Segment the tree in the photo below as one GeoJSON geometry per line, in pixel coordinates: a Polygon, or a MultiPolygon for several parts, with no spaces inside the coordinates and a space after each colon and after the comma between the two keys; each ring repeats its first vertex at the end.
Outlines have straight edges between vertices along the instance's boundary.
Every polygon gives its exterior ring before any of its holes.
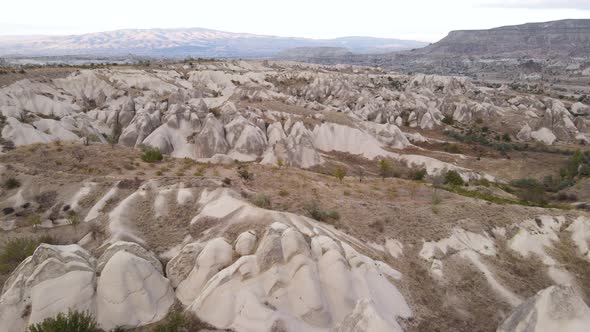
{"type": "Polygon", "coordinates": [[[347,174],[347,170],[341,167],[338,167],[333,170],[333,174],[341,183],[343,179],[347,174]]]}
{"type": "Polygon", "coordinates": [[[359,182],[362,182],[365,172],[364,168],[361,166],[359,166],[357,170],[357,173],[359,178],[359,182]]]}
{"type": "Polygon", "coordinates": [[[117,121],[114,126],[111,134],[107,138],[108,143],[110,144],[113,149],[116,144],[117,144],[119,139],[122,132],[122,128],[119,122],[117,121]]]}
{"type": "Polygon", "coordinates": [[[389,161],[385,159],[381,159],[379,162],[379,172],[380,176],[384,179],[387,177],[391,176],[391,174],[393,167],[390,161],[389,161]]]}
{"type": "Polygon", "coordinates": [[[464,185],[464,181],[460,175],[459,174],[459,173],[453,170],[450,170],[446,172],[444,179],[444,184],[452,185],[453,186],[460,186],[464,185]]]}

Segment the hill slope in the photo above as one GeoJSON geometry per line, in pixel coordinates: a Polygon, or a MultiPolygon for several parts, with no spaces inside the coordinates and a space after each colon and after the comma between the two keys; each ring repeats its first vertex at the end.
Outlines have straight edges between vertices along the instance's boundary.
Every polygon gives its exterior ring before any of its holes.
{"type": "Polygon", "coordinates": [[[553,55],[570,56],[590,55],[590,19],[581,19],[579,20],[565,20],[537,23],[529,23],[520,25],[499,27],[487,30],[462,30],[450,32],[448,36],[436,43],[417,51],[417,53],[437,55],[482,56],[549,56],[553,55]]]}

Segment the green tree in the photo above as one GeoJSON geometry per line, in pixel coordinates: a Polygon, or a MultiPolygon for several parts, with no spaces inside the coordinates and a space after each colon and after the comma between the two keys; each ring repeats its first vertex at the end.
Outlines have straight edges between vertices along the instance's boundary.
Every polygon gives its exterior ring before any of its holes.
{"type": "Polygon", "coordinates": [[[392,163],[389,161],[385,159],[381,159],[379,162],[379,172],[380,176],[384,179],[387,177],[391,176],[391,175],[393,168],[392,163]]]}
{"type": "Polygon", "coordinates": [[[459,174],[459,173],[453,170],[450,170],[446,172],[444,179],[444,184],[455,186],[460,186],[464,185],[464,182],[462,178],[459,174]]]}
{"type": "Polygon", "coordinates": [[[335,177],[341,182],[342,182],[344,178],[347,174],[347,170],[341,167],[338,167],[334,169],[333,172],[334,177],[335,177]]]}

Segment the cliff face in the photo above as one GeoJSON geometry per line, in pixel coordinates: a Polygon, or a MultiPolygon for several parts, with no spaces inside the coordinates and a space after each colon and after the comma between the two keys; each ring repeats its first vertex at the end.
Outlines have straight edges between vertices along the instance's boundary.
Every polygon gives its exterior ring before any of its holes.
{"type": "Polygon", "coordinates": [[[590,55],[590,18],[581,20],[566,20],[538,23],[530,23],[513,26],[507,26],[486,30],[469,30],[453,31],[445,38],[419,51],[419,53],[437,55],[480,56],[580,56],[590,55]]]}

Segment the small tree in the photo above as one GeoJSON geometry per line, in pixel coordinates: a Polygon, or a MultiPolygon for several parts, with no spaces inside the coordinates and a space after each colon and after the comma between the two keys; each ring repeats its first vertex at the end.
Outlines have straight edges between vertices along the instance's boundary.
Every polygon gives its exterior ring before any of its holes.
{"type": "Polygon", "coordinates": [[[391,174],[393,167],[390,161],[389,161],[385,159],[381,159],[379,162],[379,172],[380,176],[384,179],[387,177],[391,176],[391,174]]]}
{"type": "Polygon", "coordinates": [[[444,179],[444,184],[455,186],[460,186],[464,185],[464,182],[462,178],[459,174],[459,173],[453,170],[450,170],[446,172],[444,179]]]}
{"type": "Polygon", "coordinates": [[[341,182],[342,182],[347,173],[346,169],[345,169],[341,167],[338,167],[333,170],[333,175],[341,182]]]}
{"type": "Polygon", "coordinates": [[[365,172],[364,168],[361,166],[359,166],[357,170],[357,173],[359,178],[359,182],[362,182],[365,172]]]}
{"type": "Polygon", "coordinates": [[[114,126],[112,132],[107,138],[108,143],[111,145],[111,148],[115,148],[113,147],[117,144],[121,134],[122,134],[122,128],[119,122],[117,121],[114,126]]]}

